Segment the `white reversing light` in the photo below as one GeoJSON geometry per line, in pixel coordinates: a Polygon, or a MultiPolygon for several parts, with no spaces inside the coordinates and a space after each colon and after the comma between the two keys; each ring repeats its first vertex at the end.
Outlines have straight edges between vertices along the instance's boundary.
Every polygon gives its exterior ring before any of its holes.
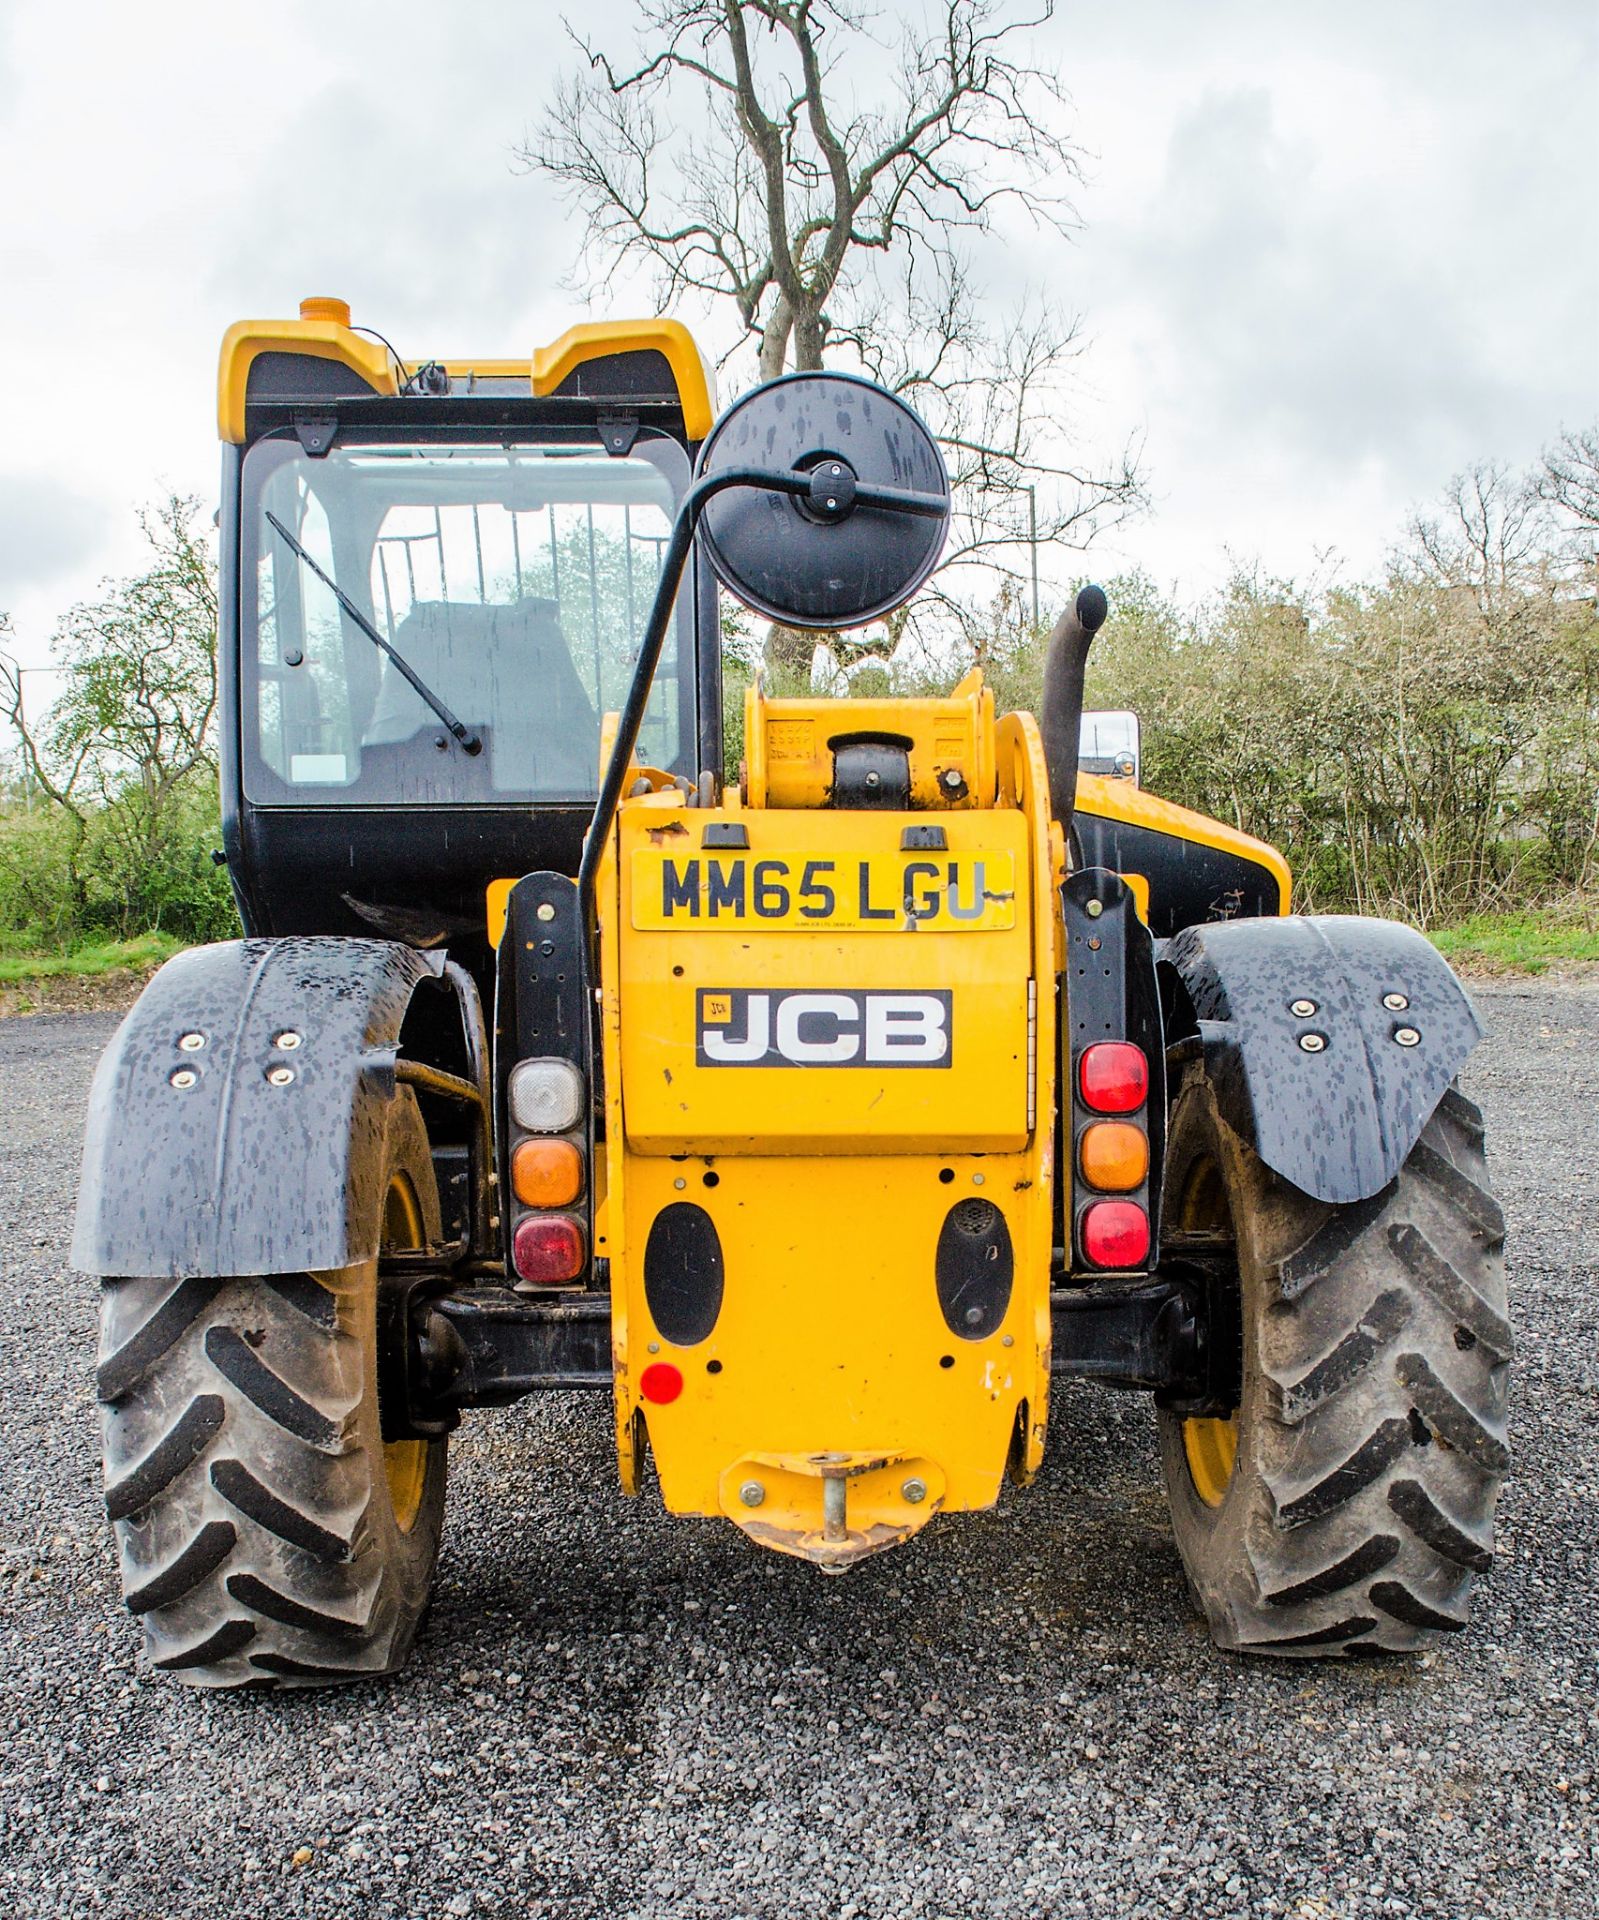
{"type": "Polygon", "coordinates": [[[583,1076],[571,1062],[557,1057],[523,1061],[514,1068],[509,1080],[509,1103],[515,1125],[529,1132],[562,1133],[576,1128],[583,1115],[585,1090],[583,1076]]]}

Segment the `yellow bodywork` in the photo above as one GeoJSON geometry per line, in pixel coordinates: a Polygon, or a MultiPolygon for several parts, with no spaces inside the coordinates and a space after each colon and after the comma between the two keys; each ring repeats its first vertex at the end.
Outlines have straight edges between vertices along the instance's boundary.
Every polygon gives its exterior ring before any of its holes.
{"type": "Polygon", "coordinates": [[[934,1513],[992,1506],[1008,1464],[1024,1480],[1039,1465],[1047,1416],[1055,1074],[1056,885],[1060,859],[1037,728],[1025,715],[995,722],[991,698],[975,675],[951,701],[895,702],[891,730],[912,739],[911,765],[958,772],[965,792],[954,806],[905,812],[825,811],[813,777],[783,787],[780,749],[863,728],[859,702],[754,703],[750,795],[707,811],[667,788],[625,802],[599,886],[608,1198],[595,1249],[610,1259],[618,1437],[625,1485],[637,1488],[644,1428],[669,1511],[728,1517],[759,1542],[835,1570],[917,1531],[934,1513]],[[838,1049],[910,1006],[949,1042],[936,1065],[715,1061],[714,1050],[735,1005],[777,1006],[796,991],[815,1004],[866,1009],[832,1022],[838,1049]],[[642,1273],[645,1242],[657,1213],[687,1199],[711,1215],[726,1263],[724,1301],[708,1338],[676,1347],[652,1320],[642,1273]],[[960,1336],[946,1322],[934,1281],[935,1250],[949,1210],[976,1196],[1004,1213],[1015,1258],[1005,1315],[981,1340],[960,1336]],[[665,1360],[681,1370],[683,1390],[670,1404],[647,1404],[638,1387],[644,1369],[665,1360]],[[901,851],[905,828],[943,828],[945,851],[901,851]],[[728,828],[742,828],[747,848],[715,846],[728,828]],[[767,805],[753,803],[764,764],[767,805]]]}
{"type": "MultiPolygon", "coordinates": [[[[662,353],[670,369],[683,415],[685,438],[695,442],[708,434],[715,412],[714,379],[685,325],[675,320],[655,317],[633,321],[588,322],[571,327],[552,344],[534,349],[529,359],[445,359],[441,362],[453,379],[525,380],[533,397],[551,396],[583,364],[644,350],[662,353]]],[[[352,326],[349,305],[331,297],[304,300],[299,318],[239,322],[229,327],[223,339],[218,372],[218,427],[222,441],[240,445],[246,440],[246,400],[251,364],[263,352],[298,354],[345,364],[378,394],[392,395],[420,362],[399,366],[389,347],[352,326]]]]}

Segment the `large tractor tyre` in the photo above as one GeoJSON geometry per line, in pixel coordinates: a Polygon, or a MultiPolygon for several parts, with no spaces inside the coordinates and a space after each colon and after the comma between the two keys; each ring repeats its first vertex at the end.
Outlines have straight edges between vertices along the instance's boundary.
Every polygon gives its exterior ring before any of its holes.
{"type": "Polygon", "coordinates": [[[1192,1068],[1173,1107],[1166,1188],[1170,1242],[1210,1254],[1236,1316],[1239,1403],[1229,1419],[1160,1414],[1162,1456],[1175,1534],[1191,1590],[1221,1647],[1288,1658],[1416,1649],[1467,1624],[1470,1590],[1492,1562],[1494,1507],[1507,1466],[1506,1391],[1513,1341],[1506,1314],[1502,1213],[1487,1184],[1480,1111],[1454,1088],[1446,1092],[1396,1180],[1368,1201],[1330,1208],[1273,1174],[1221,1119],[1210,1083],[1192,1068]]]}
{"type": "MultiPolygon", "coordinates": [[[[198,1686],[319,1685],[388,1673],[404,1662],[426,1604],[442,1526],[446,1471],[445,1441],[384,1441],[380,1424],[378,1351],[380,1260],[336,1271],[236,1278],[112,1279],[104,1285],[98,1390],[102,1406],[107,1507],[117,1540],[126,1604],[141,1620],[152,1666],[198,1686]]],[[[425,1131],[412,1094],[403,1088],[391,1108],[385,1148],[384,1248],[394,1250],[440,1240],[439,1201],[425,1131]]]]}

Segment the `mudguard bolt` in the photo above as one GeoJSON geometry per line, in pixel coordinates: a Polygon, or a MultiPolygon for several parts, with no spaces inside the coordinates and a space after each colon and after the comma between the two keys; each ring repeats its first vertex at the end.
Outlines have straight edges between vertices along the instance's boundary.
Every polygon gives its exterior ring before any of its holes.
{"type": "Polygon", "coordinates": [[[1308,1018],[1314,1016],[1318,1010],[1317,1003],[1307,998],[1298,998],[1290,1003],[1290,1011],[1296,1018],[1308,1018]]]}
{"type": "Polygon", "coordinates": [[[1407,1026],[1397,1028],[1393,1036],[1396,1043],[1402,1047],[1411,1048],[1417,1046],[1421,1040],[1421,1035],[1417,1029],[1407,1026]]]}
{"type": "Polygon", "coordinates": [[[925,1500],[927,1493],[926,1483],[921,1478],[911,1477],[904,1482],[901,1489],[902,1496],[909,1504],[920,1504],[925,1500]]]}
{"type": "Polygon", "coordinates": [[[199,1032],[187,1032],[180,1037],[177,1044],[180,1050],[187,1052],[196,1052],[202,1050],[206,1044],[206,1038],[204,1034],[199,1032]]]}
{"type": "Polygon", "coordinates": [[[547,922],[554,919],[556,911],[554,905],[548,902],[542,902],[536,907],[535,916],[540,922],[547,922]]]}
{"type": "Polygon", "coordinates": [[[1326,1049],[1327,1043],[1325,1036],[1316,1032],[1307,1032],[1300,1035],[1298,1042],[1300,1049],[1310,1054],[1318,1054],[1326,1049]]]}
{"type": "Polygon", "coordinates": [[[766,1497],[766,1490],[760,1482],[751,1480],[742,1484],[739,1490],[740,1501],[747,1507],[756,1508],[763,1504],[766,1497]]]}
{"type": "Polygon", "coordinates": [[[267,1072],[266,1077],[269,1084],[275,1087],[283,1087],[292,1083],[296,1077],[293,1068],[281,1065],[270,1068],[267,1072]]]}
{"type": "Polygon", "coordinates": [[[1385,1009],[1395,1012],[1408,1010],[1410,1004],[1407,996],[1399,992],[1391,992],[1383,995],[1382,1004],[1385,1009]]]}
{"type": "Polygon", "coordinates": [[[190,1069],[183,1068],[175,1071],[169,1076],[169,1084],[175,1089],[182,1091],[192,1089],[198,1083],[198,1075],[190,1069]]]}
{"type": "Polygon", "coordinates": [[[277,1035],[274,1042],[275,1047],[281,1051],[288,1052],[298,1049],[302,1043],[302,1037],[300,1033],[294,1030],[285,1030],[277,1035]]]}

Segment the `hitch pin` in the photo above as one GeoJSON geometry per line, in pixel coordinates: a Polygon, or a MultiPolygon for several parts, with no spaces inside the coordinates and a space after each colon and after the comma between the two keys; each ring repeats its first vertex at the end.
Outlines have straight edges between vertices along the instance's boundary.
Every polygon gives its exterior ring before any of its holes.
{"type": "Polygon", "coordinates": [[[846,1512],[847,1494],[847,1475],[836,1468],[824,1471],[822,1492],[823,1500],[824,1540],[830,1543],[843,1543],[847,1538],[846,1512]]]}

